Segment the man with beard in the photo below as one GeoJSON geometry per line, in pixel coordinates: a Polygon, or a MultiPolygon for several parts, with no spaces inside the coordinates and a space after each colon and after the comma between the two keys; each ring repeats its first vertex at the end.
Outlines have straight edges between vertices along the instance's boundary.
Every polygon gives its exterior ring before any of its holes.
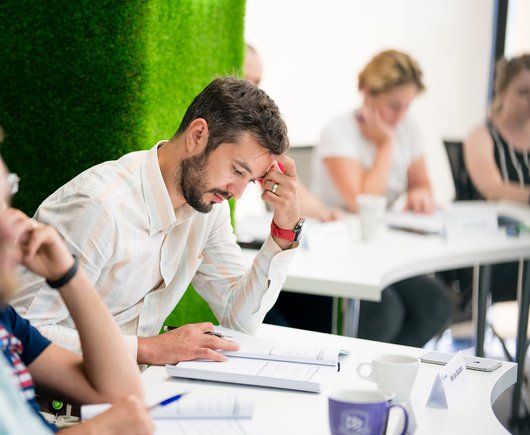
{"type": "MultiPolygon", "coordinates": [[[[305,221],[300,217],[296,187],[296,172],[294,162],[282,154],[288,146],[286,126],[275,103],[261,90],[245,81],[226,77],[214,80],[194,100],[188,108],[178,130],[169,141],[162,141],[150,150],[130,153],[117,160],[103,163],[85,171],[47,198],[37,211],[35,218],[58,229],[72,252],[78,256],[91,281],[98,290],[124,334],[129,349],[140,364],[163,364],[200,358],[223,361],[225,357],[215,350],[237,350],[237,343],[204,333],[214,330],[211,323],[189,324],[157,336],[166,317],[177,304],[190,282],[211,308],[222,325],[252,334],[276,300],[285,278],[287,265],[294,254],[305,221]],[[239,198],[247,184],[262,178],[265,189],[262,198],[274,208],[271,234],[248,271],[243,261],[232,231],[227,200],[232,197],[239,198]],[[279,171],[277,162],[283,164],[284,172],[279,171]]],[[[13,305],[48,338],[70,349],[79,350],[78,336],[71,318],[56,293],[41,280],[24,273],[21,290],[13,305]]]]}

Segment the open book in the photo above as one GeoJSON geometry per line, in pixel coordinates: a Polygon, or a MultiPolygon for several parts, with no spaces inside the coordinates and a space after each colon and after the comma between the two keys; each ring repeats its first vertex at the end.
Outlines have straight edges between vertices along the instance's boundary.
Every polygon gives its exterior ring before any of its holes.
{"type": "Polygon", "coordinates": [[[217,362],[200,360],[196,361],[182,362],[175,365],[166,365],[166,370],[169,375],[176,377],[253,385],[314,392],[320,392],[322,383],[339,370],[339,354],[347,352],[335,349],[294,346],[276,346],[251,336],[225,328],[217,327],[216,331],[239,342],[241,350],[233,352],[223,352],[228,358],[228,362],[217,362]]]}
{"type": "MultiPolygon", "coordinates": [[[[253,403],[249,398],[237,396],[230,394],[215,395],[193,394],[184,395],[180,400],[163,407],[156,407],[150,412],[155,424],[157,435],[172,434],[199,434],[209,435],[213,433],[230,435],[235,434],[255,434],[256,430],[252,423],[253,403]]],[[[99,404],[95,405],[82,405],[81,410],[81,420],[87,420],[94,417],[110,408],[111,404],[99,404]]]]}

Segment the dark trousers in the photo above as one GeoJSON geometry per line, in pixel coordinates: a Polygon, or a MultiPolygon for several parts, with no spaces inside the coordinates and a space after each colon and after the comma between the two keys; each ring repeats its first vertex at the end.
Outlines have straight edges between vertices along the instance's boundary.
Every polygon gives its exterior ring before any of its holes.
{"type": "MultiPolygon", "coordinates": [[[[388,342],[412,346],[421,347],[449,325],[454,308],[449,295],[450,291],[440,280],[423,275],[398,282],[384,289],[381,302],[360,301],[359,338],[388,342]]],[[[328,297],[282,292],[272,311],[265,317],[265,322],[329,333],[331,329],[332,298],[328,297]]]]}

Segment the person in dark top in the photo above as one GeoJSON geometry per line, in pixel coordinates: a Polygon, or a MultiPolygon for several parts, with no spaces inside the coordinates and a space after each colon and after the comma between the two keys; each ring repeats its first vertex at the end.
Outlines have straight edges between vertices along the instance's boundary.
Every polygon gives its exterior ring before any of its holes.
{"type": "Polygon", "coordinates": [[[530,54],[525,54],[508,61],[504,59],[498,62],[495,86],[495,93],[490,116],[486,123],[476,128],[465,142],[464,151],[466,167],[473,183],[483,197],[489,200],[505,199],[529,205],[530,201],[530,54]]]}
{"type": "MultiPolygon", "coordinates": [[[[44,392],[79,404],[107,402],[116,403],[109,411],[87,422],[62,430],[61,433],[74,434],[105,433],[114,434],[151,434],[154,428],[143,400],[143,391],[137,365],[128,352],[120,332],[107,309],[57,232],[49,226],[33,221],[21,212],[9,207],[10,197],[18,188],[18,176],[9,173],[0,157],[0,340],[2,365],[10,369],[12,381],[37,416],[41,419],[39,433],[50,433],[58,428],[42,419],[35,399],[35,385],[44,392]],[[79,331],[83,356],[74,353],[52,343],[21,317],[6,302],[16,289],[17,282],[14,270],[17,263],[47,279],[52,291],[59,291],[79,331]]],[[[13,415],[8,420],[0,419],[0,433],[13,433],[13,415]]],[[[19,425],[16,429],[20,434],[27,431],[27,415],[18,415],[19,425]]],[[[2,389],[0,395],[8,394],[2,389]]]]}
{"type": "MultiPolygon", "coordinates": [[[[474,130],[465,142],[464,149],[465,164],[470,177],[476,189],[486,200],[507,200],[517,202],[527,206],[530,205],[530,54],[524,54],[509,60],[501,59],[496,65],[495,94],[489,117],[485,123],[474,130]]],[[[504,263],[492,267],[492,298],[494,302],[516,299],[518,263],[504,263]]]]}

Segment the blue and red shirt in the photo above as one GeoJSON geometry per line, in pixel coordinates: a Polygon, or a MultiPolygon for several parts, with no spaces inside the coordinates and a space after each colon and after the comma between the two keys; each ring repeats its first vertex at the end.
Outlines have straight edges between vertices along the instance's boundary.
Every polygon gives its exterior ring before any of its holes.
{"type": "MultiPolygon", "coordinates": [[[[17,379],[21,392],[29,404],[42,419],[39,408],[35,398],[35,391],[32,378],[27,368],[49,345],[50,341],[41,335],[39,331],[30,324],[27,320],[22,318],[10,305],[0,305],[0,347],[6,359],[11,367],[13,375],[17,379]]],[[[55,426],[47,424],[54,430],[58,430],[55,426]]]]}

